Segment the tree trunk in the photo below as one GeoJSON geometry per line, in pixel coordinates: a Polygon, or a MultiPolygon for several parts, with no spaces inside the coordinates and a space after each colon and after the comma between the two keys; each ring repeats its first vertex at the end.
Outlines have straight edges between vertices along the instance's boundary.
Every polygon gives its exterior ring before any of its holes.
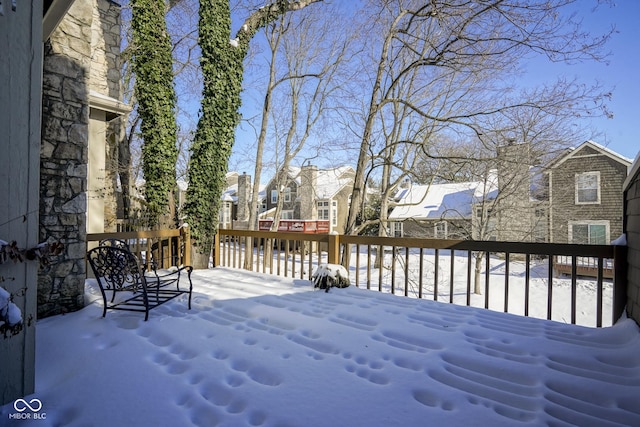
{"type": "Polygon", "coordinates": [[[192,245],[191,254],[191,263],[194,269],[208,269],[211,256],[212,252],[209,248],[204,248],[197,245],[192,245]]]}
{"type": "Polygon", "coordinates": [[[482,262],[484,258],[484,252],[477,252],[474,254],[475,260],[475,264],[474,287],[474,293],[478,295],[482,295],[481,278],[482,262]]]}
{"type": "MultiPolygon", "coordinates": [[[[365,199],[366,169],[370,159],[370,146],[376,115],[379,111],[380,105],[378,98],[381,94],[381,89],[384,76],[388,52],[390,48],[393,37],[393,33],[389,32],[386,37],[378,62],[376,76],[371,93],[367,115],[360,146],[359,153],[354,180],[354,186],[345,229],[345,234],[358,234],[356,227],[357,219],[361,212],[365,199]]],[[[394,21],[398,22],[400,17],[394,21]]]]}

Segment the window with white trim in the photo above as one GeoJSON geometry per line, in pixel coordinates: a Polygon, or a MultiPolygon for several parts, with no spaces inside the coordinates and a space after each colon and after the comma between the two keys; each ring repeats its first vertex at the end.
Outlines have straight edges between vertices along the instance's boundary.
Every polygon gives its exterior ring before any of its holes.
{"type": "Polygon", "coordinates": [[[593,221],[591,222],[569,222],[569,242],[576,244],[597,244],[601,245],[608,244],[610,238],[609,221],[593,221]]]}
{"type": "Polygon", "coordinates": [[[231,223],[231,203],[229,202],[223,202],[222,205],[221,220],[220,222],[226,226],[226,225],[231,223]]]}
{"type": "Polygon", "coordinates": [[[272,189],[274,190],[271,190],[271,203],[273,204],[277,203],[278,197],[278,192],[276,189],[272,189]]]}
{"type": "Polygon", "coordinates": [[[447,237],[447,222],[445,221],[439,221],[441,222],[437,222],[434,226],[434,234],[435,238],[440,239],[446,239],[447,237]]]}
{"type": "Polygon", "coordinates": [[[331,221],[333,226],[337,226],[337,201],[332,201],[332,202],[331,221]]]}
{"type": "Polygon", "coordinates": [[[575,204],[600,204],[600,171],[595,171],[593,172],[589,172],[576,174],[575,193],[575,204]]]}
{"type": "Polygon", "coordinates": [[[403,237],[403,223],[401,222],[393,222],[392,225],[393,231],[392,236],[395,237],[403,237]]]}
{"type": "Polygon", "coordinates": [[[283,210],[281,213],[280,218],[283,219],[294,219],[294,211],[292,210],[283,210]]]}
{"type": "Polygon", "coordinates": [[[292,192],[290,187],[286,187],[284,191],[284,202],[291,202],[292,198],[292,192]]]}
{"type": "Polygon", "coordinates": [[[545,209],[541,208],[535,208],[534,215],[535,213],[534,236],[534,242],[546,242],[548,237],[547,234],[547,213],[545,209]]]}
{"type": "Polygon", "coordinates": [[[330,218],[329,202],[325,200],[326,201],[318,201],[317,204],[317,211],[318,219],[321,220],[329,220],[330,218]]]}

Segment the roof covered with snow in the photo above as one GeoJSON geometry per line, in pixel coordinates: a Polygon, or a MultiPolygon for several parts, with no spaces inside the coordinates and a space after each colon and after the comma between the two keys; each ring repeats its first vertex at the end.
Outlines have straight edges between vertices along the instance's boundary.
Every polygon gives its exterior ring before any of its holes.
{"type": "Polygon", "coordinates": [[[346,186],[353,185],[354,170],[349,165],[332,169],[318,169],[316,192],[316,197],[320,199],[327,199],[334,196],[346,186]]]}
{"type": "MultiPolygon", "coordinates": [[[[340,167],[325,169],[317,169],[316,192],[315,196],[319,199],[328,199],[333,197],[345,187],[353,184],[353,179],[355,172],[351,166],[340,166],[340,167]]],[[[303,169],[299,167],[289,166],[289,177],[295,181],[299,187],[301,184],[301,176],[303,169]]]]}
{"type": "Polygon", "coordinates": [[[407,188],[401,188],[395,196],[396,205],[389,216],[389,220],[420,219],[471,219],[473,204],[481,202],[485,198],[494,198],[497,190],[493,185],[478,181],[474,182],[453,183],[422,185],[411,185],[407,188]]]}

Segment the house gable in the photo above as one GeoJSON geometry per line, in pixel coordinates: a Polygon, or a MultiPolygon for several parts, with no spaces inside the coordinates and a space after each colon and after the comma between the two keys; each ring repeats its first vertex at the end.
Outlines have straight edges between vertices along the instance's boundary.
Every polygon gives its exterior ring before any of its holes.
{"type": "Polygon", "coordinates": [[[593,141],[586,141],[557,160],[553,164],[548,167],[551,169],[555,169],[561,167],[564,163],[573,159],[587,159],[596,156],[603,156],[608,158],[612,161],[625,165],[628,169],[632,164],[632,160],[625,157],[593,141]]]}
{"type": "MultiPolygon", "coordinates": [[[[577,231],[594,229],[608,240],[618,237],[622,232],[623,201],[622,188],[632,161],[592,141],[587,141],[554,163],[547,172],[549,177],[549,196],[550,212],[549,216],[551,241],[556,243],[585,242],[577,238],[577,231]]],[[[587,235],[586,242],[596,241],[587,235]]],[[[604,237],[598,239],[601,243],[604,237]]]]}
{"type": "Polygon", "coordinates": [[[267,210],[274,209],[277,205],[280,195],[285,198],[282,207],[283,211],[292,212],[293,217],[299,215],[296,210],[296,200],[298,196],[300,183],[297,179],[299,172],[299,168],[292,168],[287,172],[281,170],[269,182],[266,187],[266,204],[267,210]],[[282,177],[286,172],[286,176],[284,179],[285,183],[281,189],[278,188],[278,183],[282,177]]]}

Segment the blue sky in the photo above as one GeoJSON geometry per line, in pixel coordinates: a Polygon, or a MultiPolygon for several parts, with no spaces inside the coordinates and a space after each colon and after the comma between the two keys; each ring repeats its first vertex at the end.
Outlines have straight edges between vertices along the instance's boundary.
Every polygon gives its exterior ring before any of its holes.
{"type": "MultiPolygon", "coordinates": [[[[528,83],[534,82],[542,84],[552,82],[558,77],[576,78],[587,84],[598,82],[607,90],[612,92],[612,98],[607,104],[609,109],[613,114],[613,118],[596,118],[585,120],[580,124],[592,129],[592,136],[588,138],[630,159],[634,159],[639,152],[638,133],[636,123],[640,121],[637,104],[640,99],[640,80],[636,71],[640,66],[640,26],[635,22],[640,16],[640,0],[579,0],[574,8],[578,18],[583,20],[584,29],[596,36],[606,33],[614,26],[616,30],[604,51],[611,52],[606,63],[587,62],[573,65],[551,64],[547,61],[537,61],[531,64],[529,74],[524,77],[528,83]]],[[[248,173],[253,173],[256,132],[244,124],[238,131],[230,165],[231,169],[244,170],[248,173]]],[[[256,101],[246,99],[243,103],[245,108],[256,101]]],[[[574,146],[584,142],[578,135],[574,146]]]]}
{"type": "Polygon", "coordinates": [[[640,117],[638,106],[640,99],[640,79],[638,71],[640,67],[640,27],[637,22],[640,12],[640,0],[624,0],[612,1],[613,5],[603,4],[591,13],[595,2],[581,0],[579,14],[583,16],[585,28],[596,34],[605,32],[614,25],[617,31],[608,44],[608,49],[611,53],[608,64],[582,64],[558,68],[569,77],[575,76],[587,82],[598,81],[607,88],[611,88],[613,96],[609,106],[614,115],[613,119],[600,118],[591,120],[591,125],[594,129],[603,133],[604,138],[595,139],[595,141],[610,148],[623,156],[634,159],[640,150],[638,124],[640,117]]]}

